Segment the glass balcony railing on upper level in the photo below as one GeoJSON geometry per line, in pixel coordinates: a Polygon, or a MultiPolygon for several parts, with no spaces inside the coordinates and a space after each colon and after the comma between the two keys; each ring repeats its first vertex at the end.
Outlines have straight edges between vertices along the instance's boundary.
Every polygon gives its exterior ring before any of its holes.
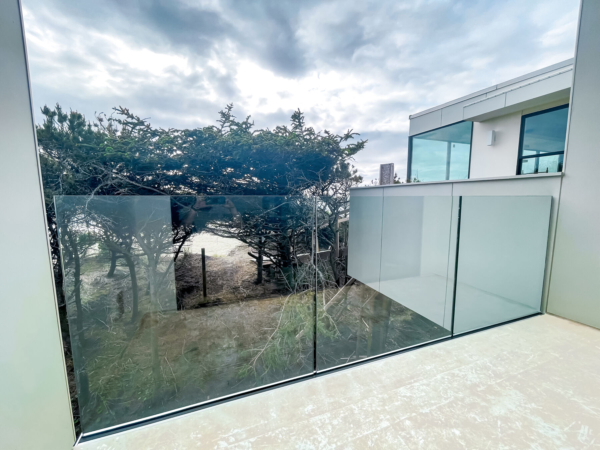
{"type": "Polygon", "coordinates": [[[292,379],[311,376],[322,371],[539,312],[543,282],[551,197],[419,197],[396,195],[402,191],[378,188],[353,190],[348,203],[325,197],[281,196],[145,196],[101,197],[66,196],[55,198],[64,283],[82,429],[84,435],[221,399],[292,379]]]}
{"type": "Polygon", "coordinates": [[[129,197],[67,197],[56,198],[57,219],[60,234],[65,289],[79,400],[82,429],[86,433],[211,400],[313,372],[315,272],[312,268],[315,200],[298,197],[170,197],[165,196],[129,197]]]}

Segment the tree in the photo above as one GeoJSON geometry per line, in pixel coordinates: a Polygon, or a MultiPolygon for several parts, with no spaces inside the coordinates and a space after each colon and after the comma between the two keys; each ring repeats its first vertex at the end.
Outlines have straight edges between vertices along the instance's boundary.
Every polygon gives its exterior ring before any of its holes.
{"type": "MultiPolygon", "coordinates": [[[[114,275],[118,257],[126,262],[131,282],[132,320],[126,328],[142,330],[144,319],[149,317],[152,377],[157,379],[159,371],[157,333],[161,278],[166,272],[160,256],[168,252],[176,253],[170,260],[175,261],[191,235],[203,229],[237,238],[249,245],[257,264],[256,282],[261,283],[263,261],[269,260],[286,274],[285,280],[293,291],[302,291],[304,283],[313,283],[314,270],[305,270],[305,275],[294,278],[293,265],[313,247],[313,220],[307,210],[313,211],[309,196],[322,195],[327,206],[320,220],[329,224],[319,232],[316,241],[328,246],[335,244],[340,218],[347,214],[347,198],[349,187],[361,181],[351,164],[353,156],[365,147],[366,141],[358,140],[352,130],[340,135],[307,127],[302,112],[295,111],[290,124],[268,129],[255,129],[250,117],[237,121],[230,104],[220,113],[217,125],[190,129],[156,128],[124,107],[115,108],[111,115],[98,114],[92,122],[76,111],[66,112],[58,105],[41,109],[44,120],[37,130],[49,230],[58,292],[63,293],[58,231],[54,196],[76,195],[92,197],[109,196],[170,196],[171,220],[168,227],[146,227],[125,215],[86,211],[69,219],[75,221],[70,236],[65,230],[62,256],[69,259],[68,288],[74,303],[69,305],[76,317],[69,317],[80,341],[73,343],[75,352],[84,353],[79,346],[87,342],[82,317],[85,311],[77,294],[81,276],[76,257],[85,258],[86,247],[80,233],[82,229],[92,230],[95,243],[94,254],[110,255],[111,265],[107,275],[114,275]],[[265,202],[252,208],[239,206],[216,218],[207,218],[202,211],[215,195],[238,196],[262,196],[265,202]],[[138,292],[138,284],[143,278],[140,268],[146,269],[150,296],[138,292]],[[87,216],[81,228],[76,222],[87,216]],[[277,200],[282,199],[282,204],[266,204],[277,200]]],[[[333,252],[330,261],[336,272],[344,271],[339,252],[333,252]]],[[[87,384],[87,372],[81,371],[79,384],[87,384]]],[[[59,301],[63,316],[66,308],[65,300],[62,296],[59,301]]],[[[121,292],[116,298],[122,311],[124,298],[121,292]]]]}
{"type": "MultiPolygon", "coordinates": [[[[290,195],[315,194],[333,197],[362,180],[351,166],[352,157],[366,145],[364,140],[354,141],[356,134],[351,130],[340,136],[327,131],[319,132],[306,126],[304,116],[299,110],[292,115],[290,126],[279,126],[274,129],[255,130],[249,116],[239,122],[232,113],[233,106],[229,105],[219,113],[218,125],[188,130],[153,128],[148,121],[134,115],[126,108],[115,108],[112,116],[100,114],[92,124],[76,111],[64,112],[59,104],[53,109],[43,107],[44,122],[37,129],[49,227],[57,279],[60,283],[59,253],[53,197],[57,195],[197,195],[203,194],[236,195],[290,195]]],[[[195,228],[187,220],[174,220],[174,242],[179,253],[195,228]]],[[[113,252],[111,258],[119,256],[113,252]]]]}

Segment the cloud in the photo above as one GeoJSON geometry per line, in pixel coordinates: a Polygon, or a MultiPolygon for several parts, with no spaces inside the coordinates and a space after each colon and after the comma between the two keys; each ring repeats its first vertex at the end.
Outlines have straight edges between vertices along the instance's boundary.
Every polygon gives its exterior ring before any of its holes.
{"type": "Polygon", "coordinates": [[[314,1],[268,0],[179,0],[117,1],[23,0],[35,108],[57,103],[92,117],[95,112],[108,112],[119,104],[163,127],[193,127],[214,124],[219,110],[229,103],[234,103],[237,117],[252,115],[259,129],[288,123],[293,110],[302,109],[310,126],[339,133],[352,129],[369,141],[366,149],[356,157],[356,165],[367,182],[377,176],[379,163],[394,162],[401,178],[406,172],[408,115],[573,56],[578,0],[449,1],[445,0],[314,1]]]}

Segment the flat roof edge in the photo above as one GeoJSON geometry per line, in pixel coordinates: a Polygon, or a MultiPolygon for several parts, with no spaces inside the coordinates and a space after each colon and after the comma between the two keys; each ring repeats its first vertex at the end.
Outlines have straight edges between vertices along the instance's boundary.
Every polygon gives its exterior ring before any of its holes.
{"type": "Polygon", "coordinates": [[[477,96],[491,92],[525,80],[531,78],[574,64],[574,58],[570,58],[570,59],[548,66],[526,74],[509,80],[489,87],[464,96],[442,104],[434,107],[432,107],[409,116],[409,120],[429,113],[430,113],[461,102],[477,96]]]}
{"type": "Polygon", "coordinates": [[[568,69],[548,76],[548,77],[536,80],[524,85],[519,86],[514,88],[507,91],[504,91],[495,95],[474,101],[474,102],[466,106],[474,105],[482,102],[505,94],[528,86],[548,80],[554,77],[560,76],[573,70],[573,68],[568,68],[568,69]]]}
{"type": "Polygon", "coordinates": [[[562,177],[565,172],[556,172],[554,173],[544,173],[532,174],[514,175],[498,177],[471,178],[467,179],[434,181],[426,182],[416,182],[396,184],[360,186],[351,187],[350,190],[360,190],[382,188],[400,188],[413,186],[436,185],[459,183],[486,182],[491,181],[505,181],[525,179],[536,179],[562,177]]]}

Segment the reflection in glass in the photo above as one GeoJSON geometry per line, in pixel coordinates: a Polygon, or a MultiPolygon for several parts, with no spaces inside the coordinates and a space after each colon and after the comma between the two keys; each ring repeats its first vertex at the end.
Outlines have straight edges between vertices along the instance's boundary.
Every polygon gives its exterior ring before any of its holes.
{"type": "Polygon", "coordinates": [[[434,196],[428,197],[387,195],[384,202],[383,237],[380,283],[380,291],[416,313],[449,330],[451,329],[452,291],[448,292],[449,255],[451,247],[451,235],[453,198],[449,196],[443,197],[434,196]]]}
{"type": "Polygon", "coordinates": [[[519,174],[525,174],[547,173],[562,172],[563,156],[565,146],[568,116],[568,105],[529,115],[523,117],[520,161],[519,162],[519,174]]]}
{"type": "Polygon", "coordinates": [[[520,173],[524,174],[551,173],[562,172],[564,154],[557,154],[555,155],[521,159],[520,173]]]}
{"type": "Polygon", "coordinates": [[[410,137],[410,143],[411,153],[410,157],[409,178],[421,182],[464,179],[468,179],[471,143],[472,122],[461,122],[456,124],[448,126],[418,135],[410,137]]]}
{"type": "Polygon", "coordinates": [[[314,200],[300,197],[193,197],[56,197],[57,221],[60,231],[66,295],[83,432],[87,433],[313,372],[314,366],[314,289],[315,269],[313,256],[314,200]]]}
{"type": "MultiPolygon", "coordinates": [[[[452,308],[452,290],[448,291],[448,264],[452,243],[452,201],[452,197],[405,197],[383,196],[383,189],[353,191],[350,200],[348,263],[348,280],[345,284],[333,282],[325,276],[325,264],[320,259],[317,299],[318,308],[317,369],[322,370],[445,337],[450,335],[452,308]]],[[[318,207],[318,224],[329,214],[318,207]]]]}
{"type": "Polygon", "coordinates": [[[544,277],[551,203],[551,196],[516,196],[512,197],[463,197],[461,210],[460,241],[457,275],[454,333],[462,333],[540,312],[544,277]]]}
{"type": "MultiPolygon", "coordinates": [[[[375,290],[379,290],[382,229],[383,189],[372,189],[370,190],[354,190],[350,197],[350,232],[348,246],[350,255],[361,255],[355,258],[348,258],[348,275],[357,279],[375,290]]],[[[320,212],[324,208],[318,208],[320,212]]]]}
{"type": "Polygon", "coordinates": [[[370,287],[354,279],[350,279],[347,285],[338,289],[332,287],[319,290],[318,303],[317,370],[323,370],[427,342],[449,336],[449,331],[370,287]]]}
{"type": "Polygon", "coordinates": [[[457,198],[401,196],[402,189],[379,188],[352,190],[350,199],[333,197],[271,196],[155,196],[59,197],[55,198],[67,308],[82,427],[84,434],[339,366],[449,336],[453,327],[457,334],[539,312],[544,270],[551,197],[462,197],[461,225],[459,234],[459,202],[457,198]]]}
{"type": "Polygon", "coordinates": [[[568,104],[564,107],[524,117],[523,156],[528,156],[536,154],[559,152],[564,151],[566,135],[568,115],[568,104]]]}
{"type": "Polygon", "coordinates": [[[177,389],[177,381],[169,369],[173,355],[166,344],[169,319],[177,310],[175,284],[170,201],[168,197],[67,197],[56,197],[57,224],[59,229],[65,293],[78,395],[82,430],[89,431],[160,411],[177,389]]]}
{"type": "Polygon", "coordinates": [[[212,196],[208,197],[173,197],[176,220],[189,225],[194,233],[176,265],[176,278],[182,314],[195,331],[187,334],[185,348],[190,372],[186,377],[188,387],[187,400],[204,401],[313,372],[314,324],[314,283],[315,273],[313,257],[314,198],[267,196],[212,196]]]}

